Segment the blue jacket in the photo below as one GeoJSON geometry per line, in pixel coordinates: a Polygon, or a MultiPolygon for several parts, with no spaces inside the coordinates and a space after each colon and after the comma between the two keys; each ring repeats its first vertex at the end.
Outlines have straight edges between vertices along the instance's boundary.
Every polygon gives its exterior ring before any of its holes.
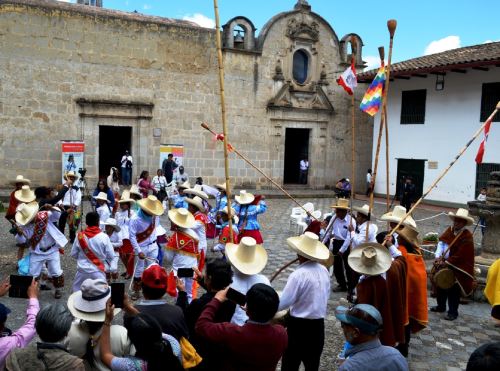
{"type": "Polygon", "coordinates": [[[238,227],[241,231],[246,218],[246,224],[244,228],[246,230],[260,230],[260,226],[257,220],[257,215],[266,212],[267,206],[264,200],[261,200],[258,205],[241,205],[237,203],[232,204],[239,219],[238,227]]]}

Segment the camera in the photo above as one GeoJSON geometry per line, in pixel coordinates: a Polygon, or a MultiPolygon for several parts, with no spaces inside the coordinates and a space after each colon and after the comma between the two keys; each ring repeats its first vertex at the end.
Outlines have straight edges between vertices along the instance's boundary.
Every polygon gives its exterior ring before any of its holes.
{"type": "Polygon", "coordinates": [[[87,170],[86,168],[79,168],[78,173],[80,174],[81,178],[84,178],[86,174],[87,170]]]}

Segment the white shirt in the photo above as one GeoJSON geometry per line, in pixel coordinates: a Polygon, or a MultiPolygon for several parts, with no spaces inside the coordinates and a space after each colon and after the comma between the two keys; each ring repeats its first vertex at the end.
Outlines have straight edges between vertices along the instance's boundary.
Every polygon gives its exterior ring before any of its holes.
{"type": "MultiPolygon", "coordinates": [[[[196,256],[185,254],[175,252],[172,261],[172,266],[176,276],[178,268],[190,268],[198,266],[198,260],[196,256]]],[[[180,228],[180,231],[190,236],[197,241],[197,236],[196,232],[192,229],[184,228],[180,228]]]]}
{"type": "MultiPolygon", "coordinates": [[[[243,274],[233,267],[234,272],[232,284],[230,286],[234,289],[245,295],[248,291],[254,284],[261,283],[271,286],[269,279],[265,276],[261,274],[249,275],[243,274]]],[[[238,305],[237,305],[233,316],[230,322],[242,326],[243,326],[248,319],[246,312],[238,305]]]]}
{"type": "MultiPolygon", "coordinates": [[[[207,248],[206,229],[206,225],[200,221],[196,219],[195,225],[191,228],[194,230],[198,237],[199,244],[198,245],[200,251],[201,253],[201,250],[205,251],[205,255],[206,253],[207,248]]],[[[195,215],[201,212],[198,211],[195,215]]]]}
{"type": "Polygon", "coordinates": [[[132,156],[131,155],[127,156],[125,155],[123,156],[122,157],[121,162],[121,166],[122,168],[126,168],[126,162],[127,160],[131,162],[132,163],[133,163],[132,158],[132,156]]]}
{"type": "Polygon", "coordinates": [[[156,191],[160,191],[161,187],[167,187],[167,181],[165,176],[154,176],[152,180],[152,184],[154,187],[156,191]]]}
{"type": "Polygon", "coordinates": [[[62,203],[65,206],[76,206],[78,207],[80,205],[82,196],[80,190],[77,186],[75,190],[75,186],[72,186],[65,194],[62,203]]]}
{"type": "Polygon", "coordinates": [[[372,179],[372,174],[368,173],[367,173],[366,177],[366,181],[367,183],[371,183],[372,179]]]}
{"type": "MultiPolygon", "coordinates": [[[[448,248],[449,245],[446,243],[442,241],[439,241],[436,248],[435,254],[435,258],[437,259],[442,257],[444,256],[443,255],[448,248]]],[[[446,259],[450,258],[449,257],[449,251],[447,251],[445,256],[444,257],[446,259]]]]}
{"type": "Polygon", "coordinates": [[[357,248],[360,244],[368,242],[376,242],[376,236],[378,231],[378,227],[372,222],[370,222],[369,227],[368,240],[366,240],[366,230],[368,222],[365,222],[357,227],[359,232],[358,234],[355,230],[351,232],[351,238],[352,248],[357,248]]]}
{"type": "Polygon", "coordinates": [[[105,229],[104,223],[109,217],[110,219],[111,213],[109,207],[107,204],[105,204],[98,207],[97,207],[96,211],[99,215],[100,221],[100,228],[103,232],[105,229]]]}
{"type": "Polygon", "coordinates": [[[486,201],[486,195],[482,194],[479,194],[477,198],[477,201],[486,201]]]}
{"type": "MultiPolygon", "coordinates": [[[[332,239],[339,240],[345,240],[339,251],[343,253],[347,250],[351,242],[351,235],[348,230],[351,222],[351,217],[348,213],[343,220],[335,216],[335,214],[333,214],[329,224],[327,230],[330,228],[328,235],[323,237],[323,241],[326,241],[327,238],[332,238],[329,244],[333,243],[332,239]]],[[[353,229],[356,228],[356,224],[354,220],[352,220],[353,229]]]]}
{"type": "Polygon", "coordinates": [[[328,299],[330,295],[330,276],[326,267],[319,263],[312,261],[308,261],[301,264],[296,270],[290,274],[281,296],[278,311],[284,310],[290,308],[290,313],[293,317],[309,319],[318,319],[326,317],[328,299]]]}
{"type": "Polygon", "coordinates": [[[129,216],[129,212],[128,210],[122,211],[123,210],[118,210],[115,214],[115,218],[117,222],[117,225],[121,228],[120,235],[121,239],[129,239],[129,227],[130,219],[135,215],[136,215],[135,211],[131,210],[130,211],[130,218],[129,216]]]}
{"type": "Polygon", "coordinates": [[[304,171],[307,170],[308,170],[309,165],[308,161],[301,160],[300,163],[300,170],[304,171]]]}
{"type": "Polygon", "coordinates": [[[142,251],[141,247],[146,247],[156,242],[156,228],[158,225],[158,217],[153,217],[153,223],[155,223],[155,227],[149,237],[140,243],[137,242],[137,234],[142,232],[146,230],[150,225],[150,221],[145,220],[136,215],[131,218],[129,225],[129,239],[131,243],[134,250],[134,254],[138,254],[142,251]]]}
{"type": "MultiPolygon", "coordinates": [[[[31,259],[37,259],[38,255],[39,260],[48,258],[51,254],[59,254],[59,248],[63,248],[67,244],[68,240],[50,220],[52,212],[49,212],[46,231],[40,242],[36,246],[34,250],[29,245],[29,252],[31,255],[31,259]],[[42,251],[48,249],[47,251],[42,251]]],[[[34,222],[32,222],[21,228],[28,239],[31,239],[33,235],[35,226],[34,222]]],[[[27,243],[25,236],[19,234],[15,236],[17,244],[27,243]]]]}
{"type": "MultiPolygon", "coordinates": [[[[106,234],[101,232],[89,239],[87,238],[89,248],[105,266],[109,266],[115,255],[113,247],[109,238],[106,234]]],[[[76,238],[73,244],[70,256],[77,259],[77,266],[79,270],[87,273],[100,272],[100,271],[87,257],[80,246],[78,238],[76,238]]]]}

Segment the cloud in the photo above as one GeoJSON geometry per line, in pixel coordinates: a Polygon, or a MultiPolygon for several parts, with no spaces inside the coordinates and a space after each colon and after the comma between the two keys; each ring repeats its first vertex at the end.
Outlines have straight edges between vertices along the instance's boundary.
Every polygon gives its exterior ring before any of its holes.
{"type": "Polygon", "coordinates": [[[152,6],[148,4],[144,4],[143,7],[144,10],[148,10],[152,8],[152,6]]]}
{"type": "Polygon", "coordinates": [[[485,41],[482,43],[484,44],[496,42],[499,42],[500,40],[491,40],[489,39],[485,41]]]}
{"type": "Polygon", "coordinates": [[[373,56],[369,55],[367,56],[363,56],[363,59],[367,66],[364,70],[365,71],[380,67],[380,57],[378,56],[373,56]]]}
{"type": "Polygon", "coordinates": [[[438,40],[433,41],[427,45],[425,49],[424,54],[425,55],[433,54],[461,47],[461,41],[459,36],[448,36],[438,40]]]}
{"type": "Polygon", "coordinates": [[[195,23],[202,27],[207,28],[215,28],[215,21],[212,19],[200,13],[197,13],[193,14],[187,14],[182,17],[183,20],[190,21],[195,23]]]}

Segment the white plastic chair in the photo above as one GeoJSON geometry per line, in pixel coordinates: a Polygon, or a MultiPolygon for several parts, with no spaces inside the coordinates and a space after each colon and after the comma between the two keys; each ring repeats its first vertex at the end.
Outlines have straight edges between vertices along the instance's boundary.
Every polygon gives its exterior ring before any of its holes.
{"type": "Polygon", "coordinates": [[[318,220],[320,219],[322,214],[321,210],[314,210],[311,214],[314,218],[318,220]]]}
{"type": "Polygon", "coordinates": [[[304,211],[299,207],[294,207],[290,216],[289,224],[289,228],[291,231],[292,227],[295,231],[297,228],[297,223],[304,220],[306,215],[304,211]]]}
{"type": "Polygon", "coordinates": [[[303,208],[308,211],[306,212],[312,213],[314,210],[314,204],[310,202],[309,202],[305,204],[304,203],[303,208]]]}

